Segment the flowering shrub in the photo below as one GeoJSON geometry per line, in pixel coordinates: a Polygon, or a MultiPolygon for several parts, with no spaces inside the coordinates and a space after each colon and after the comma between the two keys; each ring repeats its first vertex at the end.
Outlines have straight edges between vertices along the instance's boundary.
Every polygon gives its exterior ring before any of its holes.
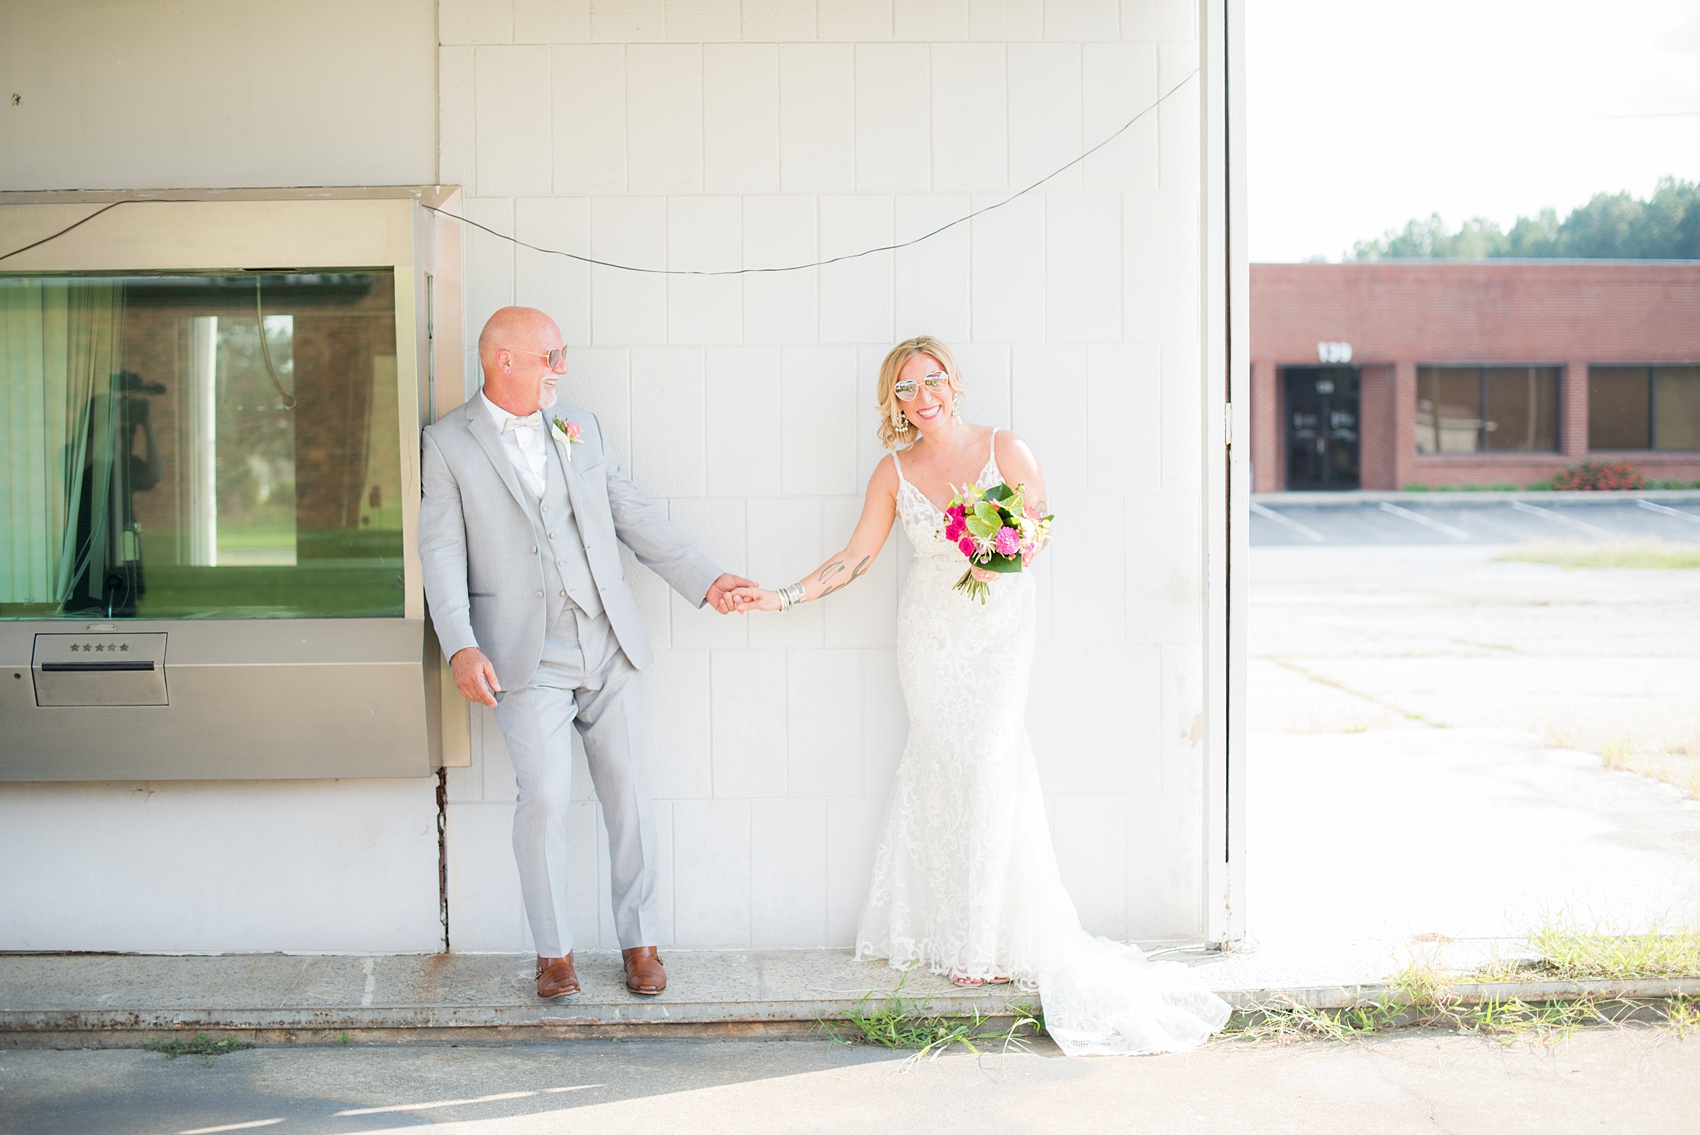
{"type": "Polygon", "coordinates": [[[1642,472],[1626,462],[1588,461],[1565,469],[1554,477],[1551,484],[1554,490],[1563,491],[1591,490],[1604,491],[1627,491],[1640,490],[1646,488],[1646,478],[1642,472]]]}

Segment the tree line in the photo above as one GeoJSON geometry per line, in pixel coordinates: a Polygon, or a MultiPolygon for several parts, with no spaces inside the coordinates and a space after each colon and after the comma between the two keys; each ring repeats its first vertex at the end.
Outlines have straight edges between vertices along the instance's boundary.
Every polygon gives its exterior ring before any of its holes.
{"type": "Polygon", "coordinates": [[[1627,192],[1598,194],[1560,221],[1554,208],[1544,208],[1535,217],[1519,216],[1508,232],[1482,216],[1465,220],[1456,232],[1449,231],[1437,212],[1426,219],[1412,219],[1400,230],[1389,230],[1377,239],[1355,242],[1348,259],[1363,261],[1390,259],[1574,258],[1579,259],[1700,259],[1700,183],[1662,178],[1652,196],[1642,201],[1627,192]]]}

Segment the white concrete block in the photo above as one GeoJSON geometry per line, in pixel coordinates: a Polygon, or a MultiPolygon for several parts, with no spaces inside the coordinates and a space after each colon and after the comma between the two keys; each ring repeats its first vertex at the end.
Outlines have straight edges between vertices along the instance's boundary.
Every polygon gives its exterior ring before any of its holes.
{"type": "Polygon", "coordinates": [[[447,852],[450,946],[456,952],[527,952],[531,947],[531,937],[525,915],[519,880],[512,849],[512,805],[449,805],[445,835],[447,852]]]}
{"type": "Polygon", "coordinates": [[[632,418],[633,438],[630,467],[633,480],[651,495],[661,497],[701,496],[706,494],[706,467],[704,451],[704,376],[702,351],[671,348],[633,350],[632,357],[632,418]]]}
{"type": "Polygon", "coordinates": [[[1134,795],[1128,799],[1128,935],[1133,940],[1146,943],[1202,941],[1205,931],[1204,900],[1205,831],[1203,794],[1166,792],[1134,795]]]}
{"type": "Polygon", "coordinates": [[[479,47],[475,58],[476,132],[477,176],[482,192],[493,195],[548,194],[552,183],[551,131],[550,118],[551,94],[549,49],[539,47],[479,47]]]}
{"type": "Polygon", "coordinates": [[[437,27],[439,44],[445,45],[500,44],[513,42],[514,0],[442,0],[437,6],[437,27]]]}
{"type": "Polygon", "coordinates": [[[658,946],[671,947],[676,944],[674,863],[676,858],[674,843],[673,801],[656,801],[656,807],[658,865],[656,883],[656,894],[659,911],[658,946]]]}
{"type": "Polygon", "coordinates": [[[765,799],[752,802],[751,904],[752,944],[756,948],[819,946],[825,942],[827,927],[827,800],[823,799],[765,799]]]}
{"type": "Polygon", "coordinates": [[[639,43],[660,41],[664,37],[665,17],[665,0],[590,0],[590,38],[596,42],[619,43],[639,43]]]}
{"type": "Polygon", "coordinates": [[[1202,518],[1196,483],[1162,492],[1130,494],[1125,501],[1126,528],[1125,561],[1130,589],[1137,588],[1128,623],[1130,641],[1153,643],[1199,641],[1202,636],[1203,605],[1205,600],[1202,549],[1202,518]]]}
{"type": "MultiPolygon", "coordinates": [[[[823,343],[887,343],[892,337],[894,255],[889,252],[880,252],[825,266],[819,270],[820,319],[818,336],[823,343]]],[[[819,197],[819,248],[822,259],[858,253],[893,243],[894,200],[884,194],[819,197]]]]}
{"type": "MultiPolygon", "coordinates": [[[[744,341],[751,344],[807,343],[816,341],[818,324],[818,269],[808,268],[797,271],[754,273],[744,276],[744,341]]],[[[813,197],[803,196],[744,197],[744,267],[765,268],[811,263],[817,259],[817,216],[813,197]]]]}
{"type": "Polygon", "coordinates": [[[590,38],[590,0],[512,0],[514,41],[521,43],[566,44],[587,42],[590,38]]]}
{"type": "Polygon", "coordinates": [[[894,0],[894,38],[906,41],[958,41],[968,38],[968,18],[969,0],[894,0]]]}
{"type": "Polygon", "coordinates": [[[560,404],[587,409],[595,413],[615,456],[628,471],[631,446],[631,352],[625,349],[572,346],[569,351],[569,378],[558,388],[560,404]]]}
{"type": "Polygon", "coordinates": [[[1121,339],[1122,296],[1121,197],[1114,194],[1054,194],[1047,196],[1047,325],[1052,342],[1115,342],[1121,339]]]}
{"type": "MultiPolygon", "coordinates": [[[[1061,282],[1047,276],[1046,201],[1057,198],[1031,195],[971,221],[973,331],[976,339],[998,342],[1042,342],[1046,339],[1047,284],[1054,286],[1061,282]]],[[[975,208],[994,202],[996,196],[987,195],[974,198],[975,208]]]]}
{"type": "Polygon", "coordinates": [[[890,648],[862,650],[863,791],[870,795],[888,795],[894,791],[895,776],[907,739],[909,723],[907,704],[897,673],[894,650],[890,648]]]}
{"type": "Polygon", "coordinates": [[[943,191],[1003,190],[1008,187],[1008,101],[1005,45],[985,43],[934,43],[931,48],[932,113],[931,117],[933,189],[943,191]]]}
{"type": "Polygon", "coordinates": [[[742,0],[742,38],[747,41],[793,42],[814,40],[816,36],[816,14],[814,0],[742,0]]]}
{"type": "Polygon", "coordinates": [[[1015,43],[1041,40],[1044,32],[1044,0],[969,0],[969,38],[973,40],[1015,43]]]}
{"type": "Polygon", "coordinates": [[[663,45],[634,45],[627,47],[627,78],[628,174],[630,190],[635,193],[701,193],[703,180],[702,57],[699,45],[667,44],[663,45]]]}
{"type": "Polygon", "coordinates": [[[705,44],[703,48],[703,153],[705,190],[710,193],[772,193],[779,189],[780,159],[780,115],[779,48],[765,44],[705,44]]]}
{"type": "Polygon", "coordinates": [[[1087,159],[1084,165],[1085,186],[1089,189],[1125,191],[1150,191],[1158,188],[1158,111],[1150,108],[1158,99],[1156,46],[1149,43],[1090,44],[1082,48],[1083,125],[1085,146],[1098,145],[1143,112],[1147,112],[1124,133],[1087,159]]]}
{"type": "Polygon", "coordinates": [[[1120,35],[1120,0],[1045,0],[1045,38],[1049,40],[1075,41],[1116,40],[1120,35]]]}
{"type": "MultiPolygon", "coordinates": [[[[887,545],[853,584],[823,600],[826,645],[830,647],[852,646],[889,648],[895,645],[897,597],[895,541],[888,539],[887,545]]],[[[860,517],[864,502],[862,497],[830,497],[824,503],[824,539],[829,548],[839,547],[848,542],[860,517]]]]}
{"type": "Polygon", "coordinates": [[[839,947],[853,946],[860,919],[866,905],[874,858],[889,805],[887,796],[832,797],[827,802],[827,944],[839,947]]]}
{"type": "MultiPolygon", "coordinates": [[[[930,68],[928,48],[922,43],[862,44],[856,47],[856,188],[863,192],[924,192],[930,188],[930,68]]],[[[900,31],[900,38],[910,38],[900,31]]]]}
{"type": "MultiPolygon", "coordinates": [[[[769,587],[786,585],[817,569],[825,557],[821,525],[821,506],[818,498],[754,498],[747,502],[749,569],[745,574],[769,587]]],[[[753,613],[748,616],[751,647],[804,646],[820,647],[824,639],[823,604],[811,603],[784,613],[753,613]]]]}
{"type": "MultiPolygon", "coordinates": [[[[668,198],[668,267],[688,271],[723,271],[737,268],[741,262],[741,203],[737,197],[688,196],[668,198]]],[[[742,282],[738,276],[667,276],[669,342],[680,345],[738,342],[742,332],[742,282]]]]}
{"type": "MultiPolygon", "coordinates": [[[[1009,47],[1009,158],[1011,186],[1026,187],[1077,157],[1084,149],[1081,132],[1082,110],[1081,47],[1073,43],[1011,43],[1009,47]]],[[[1044,184],[1047,192],[1078,189],[1083,183],[1078,165],[1044,184]]]]}
{"type": "Polygon", "coordinates": [[[1144,582],[1124,576],[1125,518],[1122,497],[1053,492],[1050,504],[1058,518],[1056,529],[1059,535],[1051,552],[1052,594],[1052,640],[1060,644],[1121,643],[1127,639],[1127,590],[1140,588],[1144,582]]]}
{"type": "MultiPolygon", "coordinates": [[[[929,333],[950,343],[969,339],[970,225],[962,224],[896,254],[895,335],[900,339],[929,333]]],[[[965,195],[939,195],[920,197],[903,196],[896,199],[896,231],[899,240],[911,239],[969,213],[972,201],[965,195]]]]}
{"type": "Polygon", "coordinates": [[[719,799],[781,797],[788,794],[786,702],[786,651],[779,649],[763,650],[722,650],[711,653],[714,796],[719,799]]]}
{"type": "Polygon", "coordinates": [[[893,26],[892,0],[817,0],[817,40],[824,42],[863,42],[888,40],[892,38],[893,26]]]}
{"type": "MultiPolygon", "coordinates": [[[[858,494],[861,487],[857,484],[855,425],[856,353],[852,347],[786,347],[782,354],[781,396],[782,410],[782,489],[789,495],[831,495],[858,494]]],[[[828,536],[828,544],[838,537],[828,536]]]]}
{"type": "Polygon", "coordinates": [[[1204,413],[1216,410],[1221,404],[1213,397],[1205,404],[1199,347],[1196,340],[1190,343],[1165,344],[1162,349],[1163,405],[1165,447],[1163,472],[1165,488],[1196,488],[1203,475],[1203,439],[1205,427],[1204,413]]]}
{"type": "Polygon", "coordinates": [[[670,640],[670,609],[673,593],[670,587],[655,574],[640,566],[630,551],[622,546],[621,555],[624,573],[633,592],[652,648],[656,649],[665,648],[670,640]]]}
{"type": "Polygon", "coordinates": [[[1121,0],[1122,11],[1120,25],[1122,38],[1132,41],[1188,41],[1197,38],[1197,6],[1189,0],[1121,0]]]}
{"type": "Polygon", "coordinates": [[[1123,280],[1124,336],[1127,341],[1150,342],[1187,342],[1197,340],[1199,320],[1197,199],[1171,193],[1129,193],[1124,196],[1123,237],[1124,276],[1123,280]]]}
{"type": "Polygon", "coordinates": [[[952,345],[959,369],[967,386],[963,413],[968,420],[1005,429],[1011,428],[1011,349],[1007,344],[995,342],[973,342],[952,345]]]}
{"type": "MultiPolygon", "coordinates": [[[[463,227],[462,241],[464,272],[464,310],[469,367],[468,381],[475,391],[481,383],[476,353],[476,340],[486,321],[497,309],[514,303],[514,244],[468,225],[463,227]]],[[[464,216],[501,234],[514,234],[515,207],[512,198],[466,198],[464,216]]]]}
{"type": "Polygon", "coordinates": [[[780,105],[779,126],[782,188],[788,192],[823,192],[846,191],[854,187],[855,159],[855,48],[848,44],[787,44],[778,48],[780,105]]]}
{"type": "Polygon", "coordinates": [[[1027,725],[1040,775],[1048,793],[1066,792],[1086,782],[1089,708],[1087,702],[1089,674],[1086,653],[1077,646],[1040,644],[1036,650],[1027,709],[1027,725]]]}
{"type": "Polygon", "coordinates": [[[1116,644],[1087,646],[1088,669],[1087,774],[1083,788],[1098,794],[1117,794],[1135,791],[1155,791],[1167,786],[1161,784],[1162,720],[1162,669],[1159,647],[1116,644]]]}
{"type": "Polygon", "coordinates": [[[707,490],[710,496],[741,498],[774,493],[780,482],[781,460],[780,348],[770,347],[725,347],[706,350],[706,440],[707,490]]]}
{"type": "MultiPolygon", "coordinates": [[[[724,570],[740,574],[745,558],[745,509],[742,501],[731,499],[695,499],[673,499],[669,504],[670,518],[679,531],[724,570]]],[[[739,614],[723,615],[708,604],[698,605],[675,592],[670,592],[671,643],[675,649],[730,648],[743,647],[747,642],[747,619],[739,614]]]]}
{"type": "Polygon", "coordinates": [[[1202,159],[1199,149],[1201,102],[1200,77],[1183,82],[1189,74],[1198,68],[1198,51],[1195,42],[1160,43],[1158,54],[1158,81],[1161,92],[1175,91],[1159,109],[1159,185],[1164,191],[1194,195],[1198,193],[1202,159]]]}
{"type": "MultiPolygon", "coordinates": [[[[666,337],[666,277],[605,267],[592,267],[592,342],[600,346],[665,343],[666,337]]],[[[591,208],[591,255],[599,260],[641,267],[662,267],[666,261],[666,199],[655,197],[594,197],[591,208]]]]}
{"type": "Polygon", "coordinates": [[[706,799],[713,795],[709,714],[709,652],[696,650],[659,652],[654,664],[644,670],[646,717],[648,728],[646,767],[651,795],[659,799],[706,799]]]}
{"type": "Polygon", "coordinates": [[[467,194],[476,194],[476,142],[475,49],[470,47],[442,47],[438,54],[438,153],[439,175],[445,184],[460,185],[467,194]]]}
{"type": "MultiPolygon", "coordinates": [[[[856,432],[857,458],[857,480],[865,487],[878,463],[889,454],[877,438],[877,429],[880,412],[877,397],[878,373],[889,348],[890,336],[872,344],[864,344],[857,348],[856,432]]],[[[901,524],[894,524],[890,547],[900,563],[909,553],[909,547],[901,538],[901,524]]]]}
{"type": "Polygon", "coordinates": [[[1166,791],[1202,792],[1205,786],[1205,735],[1204,655],[1201,642],[1165,643],[1161,649],[1161,788],[1166,791]]]}
{"type": "Polygon", "coordinates": [[[1064,794],[1053,797],[1050,803],[1054,819],[1051,832],[1064,886],[1075,904],[1085,931],[1117,940],[1125,940],[1127,923],[1127,797],[1101,794],[1088,795],[1064,794]]]}
{"type": "MultiPolygon", "coordinates": [[[[555,318],[566,343],[582,342],[589,336],[591,303],[589,266],[577,260],[515,247],[515,303],[540,309],[555,318]]],[[[518,238],[539,247],[588,255],[590,244],[590,203],[581,197],[518,198],[515,203],[515,231],[518,238]]]]}
{"type": "Polygon", "coordinates": [[[788,783],[791,796],[840,796],[856,794],[862,790],[861,659],[859,650],[794,648],[787,653],[788,783]]]}
{"type": "Polygon", "coordinates": [[[744,800],[676,801],[674,804],[674,888],[675,938],[680,948],[747,948],[750,944],[751,804],[744,800]]]}
{"type": "Polygon", "coordinates": [[[1161,486],[1163,452],[1161,348],[1150,344],[1094,344],[1086,352],[1088,417],[1085,438],[1088,488],[1095,493],[1152,492],[1161,486]]]}
{"type": "MultiPolygon", "coordinates": [[[[1032,448],[1042,469],[1053,503],[1064,494],[1074,494],[1085,486],[1085,455],[1080,441],[1086,434],[1087,409],[1086,348],[1052,343],[1047,346],[1015,346],[1012,350],[1012,426],[1032,448]]],[[[1059,520],[1059,534],[1067,531],[1069,540],[1077,537],[1079,526],[1066,519],[1059,520]]]]}
{"type": "Polygon", "coordinates": [[[733,0],[665,0],[664,22],[666,40],[679,43],[735,43],[740,37],[740,18],[739,5],[733,0]]]}
{"type": "Polygon", "coordinates": [[[554,47],[550,50],[552,99],[553,191],[562,194],[622,194],[627,188],[627,124],[625,47],[618,45],[575,45],[554,47]]]}
{"type": "Polygon", "coordinates": [[[483,803],[481,769],[470,766],[451,766],[446,769],[445,786],[447,803],[483,803]]]}

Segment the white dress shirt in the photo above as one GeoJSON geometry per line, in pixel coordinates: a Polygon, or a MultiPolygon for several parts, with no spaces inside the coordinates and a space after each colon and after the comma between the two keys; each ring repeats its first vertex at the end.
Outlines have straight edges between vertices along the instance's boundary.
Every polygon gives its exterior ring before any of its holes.
{"type": "Polygon", "coordinates": [[[541,428],[520,427],[503,432],[506,422],[520,418],[496,405],[481,391],[479,396],[483,401],[493,420],[501,443],[504,447],[513,466],[536,497],[541,499],[545,490],[545,473],[547,457],[546,433],[551,427],[545,411],[541,428]]]}

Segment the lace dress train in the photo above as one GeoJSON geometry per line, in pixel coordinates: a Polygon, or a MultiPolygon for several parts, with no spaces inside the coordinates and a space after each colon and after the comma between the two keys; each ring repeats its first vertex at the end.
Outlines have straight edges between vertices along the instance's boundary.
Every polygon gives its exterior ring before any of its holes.
{"type": "MultiPolygon", "coordinates": [[[[1176,1052],[1198,1046],[1225,1024],[1230,1009],[1178,963],[1150,962],[1137,948],[1086,934],[1058,873],[1035,762],[1024,722],[1034,643],[1034,589],[1027,573],[999,577],[984,606],[951,589],[966,565],[957,550],[942,538],[943,514],[902,475],[901,459],[896,457],[899,480],[898,513],[916,553],[899,605],[897,664],[911,725],[857,940],[857,956],[979,979],[1008,978],[1039,992],[1049,1033],[1067,1054],[1176,1052]]],[[[984,488],[1003,483],[993,455],[977,481],[984,488]]]]}

